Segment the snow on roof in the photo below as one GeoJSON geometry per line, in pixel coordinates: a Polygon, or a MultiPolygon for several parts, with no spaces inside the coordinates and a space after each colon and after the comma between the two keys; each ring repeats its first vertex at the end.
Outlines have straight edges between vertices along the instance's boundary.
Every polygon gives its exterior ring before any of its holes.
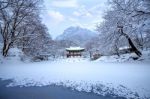
{"type": "Polygon", "coordinates": [[[122,46],[124,47],[120,47],[119,50],[122,50],[132,48],[128,46],[122,46]]]}
{"type": "Polygon", "coordinates": [[[84,50],[84,48],[78,47],[68,47],[70,48],[66,48],[66,50],[73,51],[84,50]]]}

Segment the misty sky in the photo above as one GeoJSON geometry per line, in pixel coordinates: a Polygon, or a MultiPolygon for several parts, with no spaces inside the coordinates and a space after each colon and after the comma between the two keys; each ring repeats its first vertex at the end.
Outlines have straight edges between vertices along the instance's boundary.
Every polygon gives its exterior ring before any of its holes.
{"type": "Polygon", "coordinates": [[[63,33],[64,30],[70,26],[79,26],[90,29],[90,30],[94,30],[97,22],[101,22],[102,20],[103,11],[106,9],[106,1],[108,0],[44,0],[45,8],[46,6],[46,11],[43,11],[42,16],[44,25],[45,24],[46,24],[52,37],[54,38],[59,35],[63,33]]]}

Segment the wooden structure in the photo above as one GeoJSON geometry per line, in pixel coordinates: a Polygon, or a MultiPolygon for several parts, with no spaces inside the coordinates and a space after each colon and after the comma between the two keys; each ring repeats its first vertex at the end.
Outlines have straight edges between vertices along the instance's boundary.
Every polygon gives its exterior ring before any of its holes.
{"type": "Polygon", "coordinates": [[[81,57],[82,56],[82,52],[86,49],[79,47],[69,47],[71,48],[66,48],[67,54],[66,53],[67,57],[67,58],[72,57],[81,57]]]}

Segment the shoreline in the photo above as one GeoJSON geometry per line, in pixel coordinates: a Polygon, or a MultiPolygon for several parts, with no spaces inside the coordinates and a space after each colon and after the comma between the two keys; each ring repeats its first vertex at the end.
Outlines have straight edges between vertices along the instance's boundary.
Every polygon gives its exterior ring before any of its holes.
{"type": "Polygon", "coordinates": [[[103,96],[95,94],[91,92],[90,93],[84,92],[80,92],[76,90],[72,90],[68,88],[61,86],[52,85],[39,87],[35,86],[29,87],[21,87],[17,86],[13,87],[6,87],[6,85],[7,85],[12,81],[10,80],[1,80],[0,78],[0,99],[126,99],[124,98],[118,97],[116,98],[108,96],[103,96]]]}

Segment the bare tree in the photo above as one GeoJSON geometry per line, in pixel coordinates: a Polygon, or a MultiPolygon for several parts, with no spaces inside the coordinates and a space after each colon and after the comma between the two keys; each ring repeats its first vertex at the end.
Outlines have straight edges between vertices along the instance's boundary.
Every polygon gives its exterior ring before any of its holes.
{"type": "Polygon", "coordinates": [[[105,15],[104,16],[104,22],[100,25],[97,26],[97,30],[100,32],[100,36],[101,40],[103,43],[101,43],[101,46],[106,45],[104,48],[103,46],[104,50],[106,46],[109,46],[110,49],[112,45],[113,47],[114,45],[114,51],[117,43],[118,48],[121,45],[125,44],[125,46],[129,45],[135,53],[139,56],[143,55],[142,54],[139,49],[142,48],[142,50],[144,46],[148,40],[148,36],[149,32],[148,31],[150,27],[149,23],[150,23],[149,19],[150,19],[149,11],[150,7],[149,8],[150,2],[149,0],[109,0],[109,4],[111,5],[111,9],[107,11],[105,15]],[[128,42],[128,44],[123,42],[118,42],[121,41],[122,41],[125,37],[128,42]]]}
{"type": "Polygon", "coordinates": [[[3,39],[3,56],[7,56],[8,51],[10,47],[10,45],[11,47],[19,35],[21,33],[22,29],[20,25],[24,24],[26,17],[34,15],[32,14],[34,13],[38,13],[39,7],[38,9],[38,5],[40,1],[38,0],[5,0],[9,3],[8,7],[6,7],[4,8],[2,4],[3,9],[0,10],[0,17],[1,23],[0,28],[3,39]]]}
{"type": "Polygon", "coordinates": [[[8,7],[10,3],[10,1],[2,0],[0,2],[0,10],[4,9],[8,7]]]}

